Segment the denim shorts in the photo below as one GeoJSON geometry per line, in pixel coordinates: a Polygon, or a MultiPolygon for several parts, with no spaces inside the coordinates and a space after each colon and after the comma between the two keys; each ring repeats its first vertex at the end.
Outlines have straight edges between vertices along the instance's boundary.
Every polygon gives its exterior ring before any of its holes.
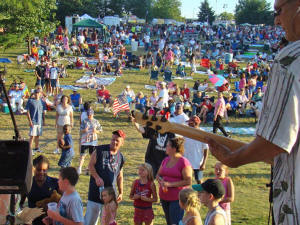
{"type": "Polygon", "coordinates": [[[62,150],[62,153],[59,161],[58,164],[60,167],[65,168],[70,166],[73,158],[74,156],[74,152],[69,150],[62,150]]]}

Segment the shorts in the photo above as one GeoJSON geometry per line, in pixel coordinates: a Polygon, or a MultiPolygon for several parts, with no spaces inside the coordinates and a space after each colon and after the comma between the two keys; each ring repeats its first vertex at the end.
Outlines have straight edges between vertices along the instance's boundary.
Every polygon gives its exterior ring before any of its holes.
{"type": "Polygon", "coordinates": [[[57,125],[57,129],[56,127],[57,133],[62,134],[63,134],[63,126],[57,125]]]}
{"type": "Polygon", "coordinates": [[[102,103],[101,104],[105,101],[106,104],[109,104],[110,100],[111,99],[98,99],[98,103],[102,103]]]}
{"type": "Polygon", "coordinates": [[[50,79],[50,84],[52,88],[56,88],[57,86],[57,79],[50,79]]]}
{"type": "Polygon", "coordinates": [[[50,79],[49,78],[45,78],[45,84],[49,84],[50,83],[50,79]]]}
{"type": "Polygon", "coordinates": [[[137,223],[147,222],[147,223],[151,222],[154,218],[154,216],[153,209],[151,208],[147,209],[143,209],[137,208],[135,206],[134,217],[134,222],[137,223]]]}
{"type": "Polygon", "coordinates": [[[201,171],[198,169],[194,169],[194,176],[196,181],[200,181],[203,177],[203,171],[201,171]]]}
{"type": "Polygon", "coordinates": [[[97,146],[85,145],[81,145],[80,154],[81,155],[86,155],[87,154],[86,151],[88,149],[90,155],[95,151],[96,147],[97,146]]]}
{"type": "Polygon", "coordinates": [[[62,153],[59,161],[58,164],[60,167],[65,168],[70,166],[73,158],[74,157],[74,153],[72,149],[72,152],[69,148],[68,150],[62,150],[62,153]]]}
{"type": "Polygon", "coordinates": [[[41,136],[42,134],[42,125],[33,125],[33,127],[30,127],[29,137],[30,136],[34,137],[37,136],[41,136]]]}

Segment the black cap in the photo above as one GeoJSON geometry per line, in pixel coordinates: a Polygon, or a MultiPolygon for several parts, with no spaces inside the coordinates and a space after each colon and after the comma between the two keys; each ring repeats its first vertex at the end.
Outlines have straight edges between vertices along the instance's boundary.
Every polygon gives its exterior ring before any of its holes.
{"type": "Polygon", "coordinates": [[[192,185],[192,188],[197,191],[205,191],[212,194],[215,198],[215,199],[219,199],[222,198],[225,193],[225,191],[224,187],[222,183],[219,179],[209,179],[204,182],[205,183],[192,185]]]}

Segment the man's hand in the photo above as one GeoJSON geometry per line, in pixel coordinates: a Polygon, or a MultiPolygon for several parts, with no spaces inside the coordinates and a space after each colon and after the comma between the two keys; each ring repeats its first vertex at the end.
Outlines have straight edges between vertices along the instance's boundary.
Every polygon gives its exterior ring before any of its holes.
{"type": "Polygon", "coordinates": [[[30,128],[31,127],[33,127],[33,124],[31,120],[29,123],[30,128]]]}
{"type": "Polygon", "coordinates": [[[117,202],[120,203],[121,202],[123,198],[123,194],[121,194],[123,193],[119,194],[117,198],[117,202]]]}
{"type": "Polygon", "coordinates": [[[103,182],[102,178],[98,177],[100,178],[95,179],[96,184],[98,187],[103,186],[104,186],[104,180],[103,182]]]}

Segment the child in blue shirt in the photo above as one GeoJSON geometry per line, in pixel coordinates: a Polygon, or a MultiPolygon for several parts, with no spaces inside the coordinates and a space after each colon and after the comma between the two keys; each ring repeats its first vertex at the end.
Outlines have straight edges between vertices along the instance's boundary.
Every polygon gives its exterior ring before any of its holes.
{"type": "Polygon", "coordinates": [[[59,141],[59,146],[62,150],[62,153],[59,161],[58,164],[60,166],[63,168],[69,167],[74,156],[74,152],[73,143],[72,137],[70,133],[71,129],[71,126],[67,124],[63,126],[64,138],[59,141]]]}

